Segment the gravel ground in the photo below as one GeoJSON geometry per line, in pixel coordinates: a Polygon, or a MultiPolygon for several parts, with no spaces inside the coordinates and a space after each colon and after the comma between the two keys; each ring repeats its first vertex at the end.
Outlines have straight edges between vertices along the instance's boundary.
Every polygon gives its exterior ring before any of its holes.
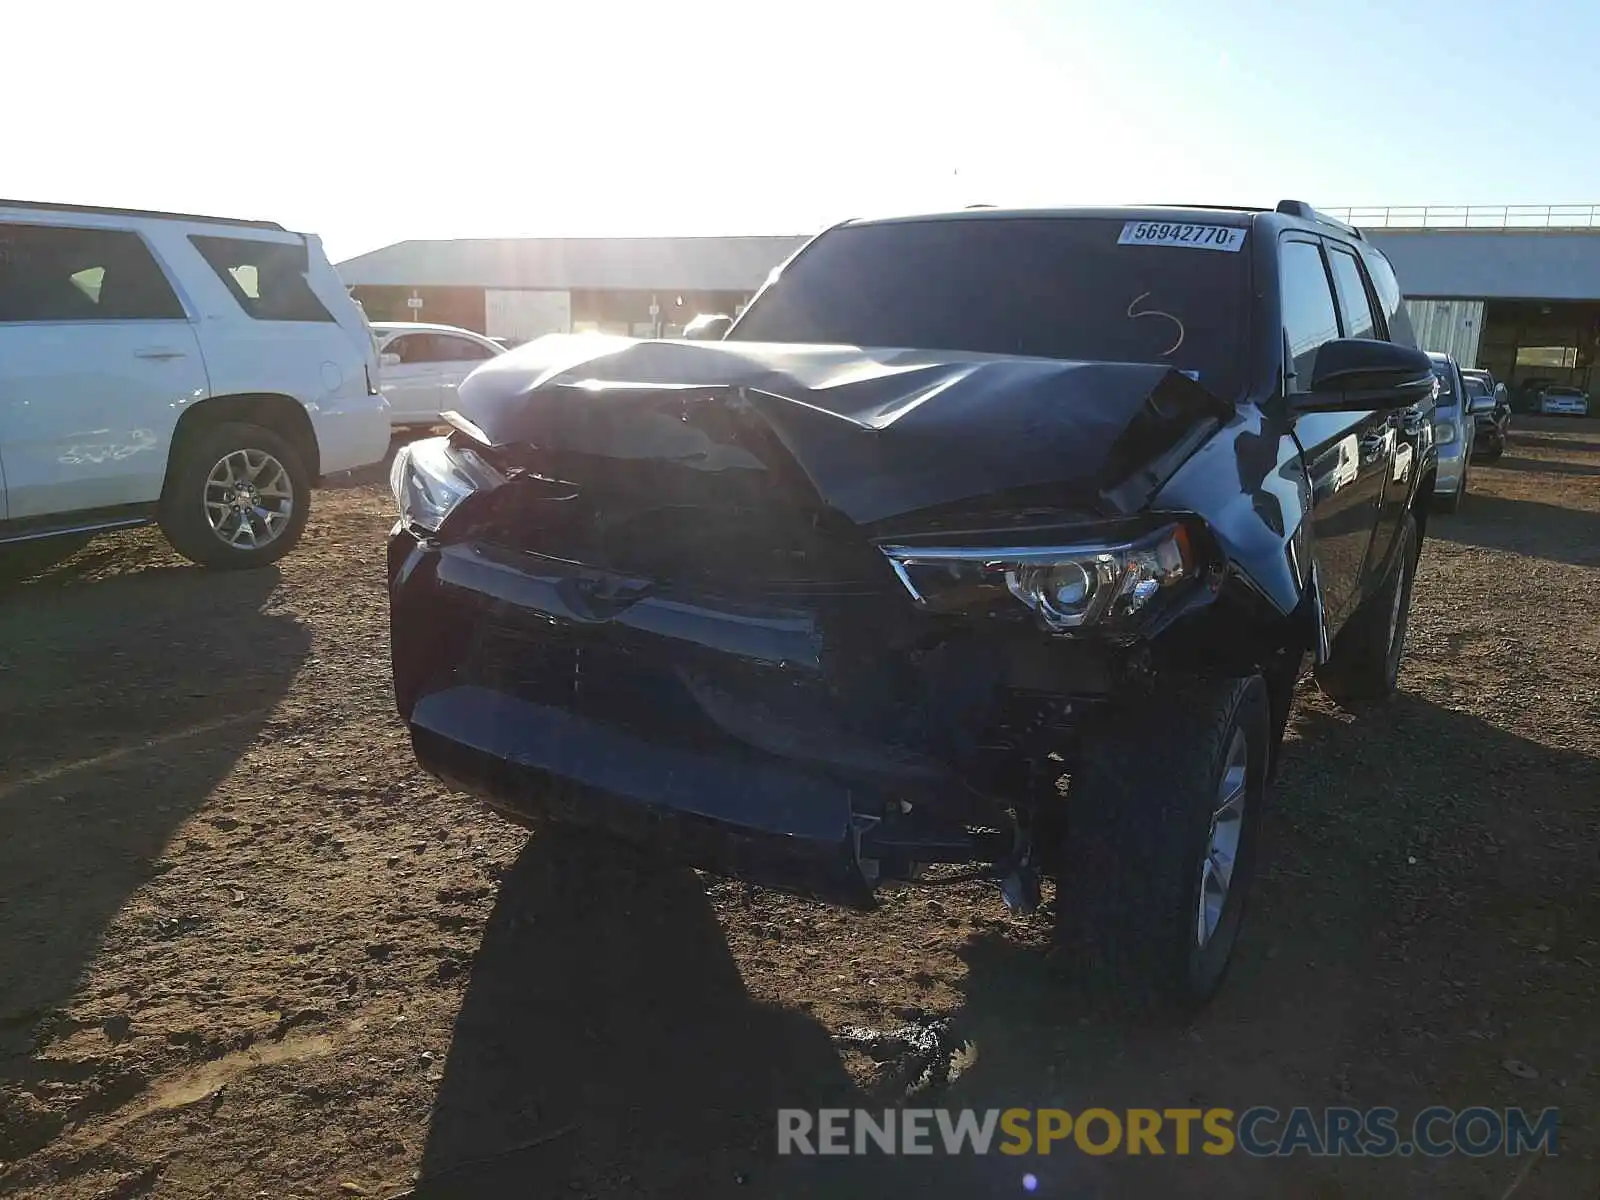
{"type": "Polygon", "coordinates": [[[595,851],[558,835],[528,837],[418,773],[389,695],[381,542],[391,514],[375,474],[320,491],[304,545],[275,569],[226,577],[187,567],[151,533],[103,538],[0,602],[0,1194],[35,1197],[524,1196],[1017,1196],[1025,1170],[1049,1196],[1600,1197],[1600,861],[1600,422],[1522,420],[1502,463],[1478,467],[1462,514],[1436,518],[1422,560],[1400,697],[1380,711],[1354,719],[1302,686],[1275,808],[1264,825],[1265,871],[1229,983],[1207,1012],[1185,1026],[1092,1016],[1051,976],[1046,918],[1008,918],[990,887],[899,888],[865,917],[595,851]],[[1557,1157],[1252,1160],[1238,1156],[796,1160],[774,1155],[774,1108],[902,1104],[932,1062],[931,1102],[943,1106],[1395,1106],[1561,1107],[1557,1157]],[[898,1047],[847,1033],[910,1025],[924,1036],[898,1047]]]}

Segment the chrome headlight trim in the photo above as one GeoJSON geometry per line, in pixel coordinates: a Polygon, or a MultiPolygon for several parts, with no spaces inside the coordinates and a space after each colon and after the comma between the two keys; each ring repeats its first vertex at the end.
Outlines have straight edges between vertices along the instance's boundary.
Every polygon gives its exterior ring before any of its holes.
{"type": "Polygon", "coordinates": [[[402,519],[409,525],[427,533],[436,533],[450,513],[469,495],[494,488],[505,482],[505,477],[471,447],[452,445],[449,437],[433,437],[409,443],[398,450],[390,470],[390,486],[402,519]]]}
{"type": "Polygon", "coordinates": [[[1131,616],[1166,590],[1199,574],[1199,558],[1190,532],[1182,522],[1176,522],[1139,539],[1054,546],[916,546],[901,544],[879,546],[897,577],[918,606],[933,612],[953,612],[1011,597],[1033,610],[1041,626],[1051,633],[1068,633],[1079,628],[1131,616]]]}

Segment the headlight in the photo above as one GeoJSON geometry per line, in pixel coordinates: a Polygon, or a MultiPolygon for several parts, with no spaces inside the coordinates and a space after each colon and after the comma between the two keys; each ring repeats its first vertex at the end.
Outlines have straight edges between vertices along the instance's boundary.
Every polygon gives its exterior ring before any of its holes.
{"type": "Polygon", "coordinates": [[[1456,440],[1456,431],[1454,422],[1436,422],[1433,427],[1433,435],[1435,443],[1439,445],[1446,445],[1452,443],[1456,440]]]}
{"type": "Polygon", "coordinates": [[[403,521],[429,532],[435,532],[453,509],[471,493],[490,489],[504,482],[504,477],[470,447],[452,446],[448,437],[434,437],[406,444],[397,453],[390,471],[390,484],[403,521]]]}
{"type": "Polygon", "coordinates": [[[938,547],[886,546],[882,548],[900,579],[918,604],[933,611],[959,611],[1011,597],[1032,609],[1045,629],[1055,633],[1131,615],[1171,588],[1198,573],[1198,559],[1187,528],[1174,524],[1148,537],[1126,543],[1044,547],[938,547]]]}

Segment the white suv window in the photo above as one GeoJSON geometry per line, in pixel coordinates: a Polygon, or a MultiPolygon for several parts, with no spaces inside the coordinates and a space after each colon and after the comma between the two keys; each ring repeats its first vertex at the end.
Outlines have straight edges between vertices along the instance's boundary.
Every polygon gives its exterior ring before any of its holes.
{"type": "Polygon", "coordinates": [[[139,235],[126,231],[0,223],[0,323],[81,321],[184,320],[187,314],[162,270],[139,235]]]}
{"type": "Polygon", "coordinates": [[[307,256],[305,245],[252,239],[193,235],[190,240],[250,318],[266,321],[307,321],[334,322],[334,318],[316,296],[306,278],[307,256]]]}

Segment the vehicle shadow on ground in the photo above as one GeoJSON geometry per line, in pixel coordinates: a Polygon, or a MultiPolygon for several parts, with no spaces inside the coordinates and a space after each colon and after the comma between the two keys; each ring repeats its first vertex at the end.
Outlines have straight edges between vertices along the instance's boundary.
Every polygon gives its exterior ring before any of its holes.
{"type": "Polygon", "coordinates": [[[292,618],[261,611],[280,579],[276,569],[216,574],[187,567],[142,567],[130,560],[128,572],[86,581],[75,567],[0,597],[0,1066],[0,1078],[28,1070],[21,1061],[41,1020],[70,999],[106,928],[131,893],[151,877],[175,830],[193,815],[255,737],[308,654],[310,634],[292,618]]]}
{"type": "Polygon", "coordinates": [[[419,1197],[479,1197],[611,1194],[700,1197],[751,1194],[744,1182],[762,1173],[774,1142],[775,1109],[849,1103],[851,1085],[827,1032],[806,1014],[759,1004],[747,993],[699,877],[688,870],[653,868],[636,855],[558,830],[535,834],[501,885],[454,1031],[414,1193],[419,1197]]]}
{"type": "MultiPolygon", "coordinates": [[[[1483,464],[1485,468],[1518,472],[1545,473],[1555,475],[1582,476],[1600,476],[1600,464],[1582,463],[1548,459],[1532,459],[1504,456],[1499,459],[1483,464]]],[[[1552,445],[1551,449],[1561,448],[1552,445]]]]}
{"type": "Polygon", "coordinates": [[[1469,493],[1459,514],[1436,515],[1428,522],[1427,537],[1463,545],[1537,557],[1578,566],[1600,566],[1600,512],[1481,493],[1469,493]]]}
{"type": "MultiPolygon", "coordinates": [[[[1574,921],[1600,937],[1599,873],[1589,855],[1571,855],[1560,868],[1518,840],[1552,837],[1563,826],[1579,837],[1600,795],[1600,761],[1523,739],[1469,715],[1404,694],[1382,709],[1353,721],[1323,705],[1296,716],[1274,804],[1263,827],[1264,869],[1229,979],[1210,1007],[1188,1020],[1141,1017],[1087,1004],[1072,985],[1072,964],[1046,960],[1011,937],[982,935],[969,945],[966,1023],[978,1057],[941,1103],[973,1107],[1149,1108],[1356,1105],[1393,1105],[1411,1114],[1432,1103],[1574,1105],[1578,1098],[1549,1081],[1511,1093],[1497,1062],[1507,1051],[1472,1039],[1484,1012],[1526,1023],[1532,1015],[1526,971],[1486,951],[1556,896],[1590,898],[1574,921]],[[1475,1047],[1486,1066],[1474,1080],[1445,1073],[1453,1045],[1475,1047]]],[[[1444,1194],[1444,1184],[1501,1194],[1519,1164],[1447,1160],[1268,1160],[1171,1154],[1163,1158],[1089,1157],[1076,1151],[956,1164],[957,1174],[929,1170],[929,1181],[965,1178],[964,1195],[1015,1195],[1022,1173],[1034,1173],[1044,1195],[1356,1196],[1390,1185],[1401,1195],[1444,1194]]],[[[1594,1167],[1574,1161],[1565,1175],[1554,1162],[1540,1166],[1543,1186],[1562,1176],[1574,1184],[1594,1167]]],[[[1600,1051],[1600,1036],[1591,1031],[1574,1051],[1600,1051]]],[[[1537,1195],[1584,1195],[1575,1187],[1537,1195]]]]}

